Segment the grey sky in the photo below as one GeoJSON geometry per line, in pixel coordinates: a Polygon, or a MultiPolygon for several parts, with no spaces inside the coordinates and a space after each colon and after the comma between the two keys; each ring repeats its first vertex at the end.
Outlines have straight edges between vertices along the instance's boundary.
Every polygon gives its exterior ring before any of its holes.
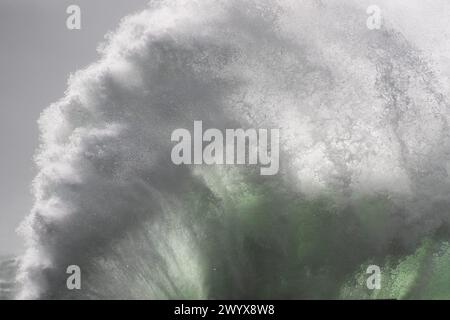
{"type": "Polygon", "coordinates": [[[106,32],[115,28],[122,17],[144,8],[148,0],[37,0],[0,0],[0,182],[0,255],[20,252],[23,248],[22,241],[14,230],[32,206],[32,197],[30,193],[30,184],[35,174],[32,157],[38,142],[38,131],[36,122],[41,111],[51,103],[63,96],[69,74],[93,62],[97,58],[96,48],[106,32]],[[71,3],[81,6],[82,30],[68,30],[65,23],[67,18],[66,9],[71,3]]]}

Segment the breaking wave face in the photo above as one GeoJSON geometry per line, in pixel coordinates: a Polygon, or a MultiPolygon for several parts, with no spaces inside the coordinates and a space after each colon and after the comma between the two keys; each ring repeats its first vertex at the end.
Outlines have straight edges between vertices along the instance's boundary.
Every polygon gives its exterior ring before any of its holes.
{"type": "Polygon", "coordinates": [[[448,94],[427,56],[385,19],[381,30],[367,29],[365,8],[355,2],[327,1],[204,1],[158,1],[139,13],[125,18],[100,49],[101,60],[72,75],[65,96],[45,110],[40,118],[41,146],[35,160],[40,171],[34,182],[35,206],[21,228],[29,246],[21,262],[18,278],[21,288],[17,298],[85,298],[206,299],[275,298],[450,298],[449,196],[450,142],[448,94]],[[174,166],[170,159],[172,130],[193,127],[193,120],[202,120],[204,128],[280,128],[280,172],[275,176],[261,176],[255,166],[174,166]],[[76,264],[82,269],[82,290],[69,291],[66,287],[66,266],[76,264]],[[381,290],[370,290],[365,286],[367,265],[380,265],[382,277],[381,290]]]}

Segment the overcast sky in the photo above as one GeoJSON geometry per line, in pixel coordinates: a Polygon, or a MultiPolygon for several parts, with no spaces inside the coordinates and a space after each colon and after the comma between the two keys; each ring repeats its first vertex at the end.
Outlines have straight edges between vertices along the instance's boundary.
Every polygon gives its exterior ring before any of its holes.
{"type": "Polygon", "coordinates": [[[144,8],[148,0],[74,0],[70,1],[60,0],[0,0],[0,182],[0,255],[18,253],[23,249],[22,239],[16,234],[15,229],[32,206],[32,197],[30,191],[30,184],[36,172],[33,164],[32,157],[38,143],[38,131],[36,121],[44,108],[63,96],[69,74],[96,60],[97,55],[96,48],[106,32],[115,28],[122,17],[144,8]],[[66,25],[66,8],[72,4],[80,5],[81,10],[82,30],[67,30],[66,25]]]}

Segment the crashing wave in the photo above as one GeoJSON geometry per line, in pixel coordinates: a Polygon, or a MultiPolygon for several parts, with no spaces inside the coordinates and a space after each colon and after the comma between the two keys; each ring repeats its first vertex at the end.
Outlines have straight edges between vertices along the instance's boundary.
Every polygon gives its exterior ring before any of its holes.
{"type": "Polygon", "coordinates": [[[42,142],[35,160],[40,171],[34,182],[35,206],[21,228],[29,247],[19,267],[20,298],[148,298],[152,299],[195,298],[373,298],[450,297],[449,289],[439,284],[448,282],[450,199],[449,109],[447,94],[424,53],[386,22],[380,31],[366,29],[364,8],[352,3],[309,1],[159,1],[142,12],[125,18],[101,49],[102,59],[71,76],[65,96],[44,111],[39,121],[42,142]],[[210,128],[280,128],[280,172],[277,176],[262,177],[253,166],[174,166],[170,160],[172,130],[189,127],[198,119],[210,128]],[[373,293],[362,284],[366,265],[379,264],[383,272],[382,289],[373,293]],[[66,267],[75,264],[82,269],[82,291],[66,289],[66,267]]]}

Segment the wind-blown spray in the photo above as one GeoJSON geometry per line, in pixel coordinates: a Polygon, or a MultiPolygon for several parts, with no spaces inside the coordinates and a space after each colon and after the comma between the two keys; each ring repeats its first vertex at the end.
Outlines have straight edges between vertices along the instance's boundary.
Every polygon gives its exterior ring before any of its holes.
{"type": "Polygon", "coordinates": [[[41,144],[35,160],[40,171],[34,182],[35,206],[21,228],[29,247],[21,262],[18,279],[22,286],[18,298],[247,298],[450,297],[449,287],[439,285],[450,278],[446,265],[449,261],[448,233],[449,213],[449,107],[447,96],[426,57],[386,20],[381,30],[369,30],[365,23],[365,8],[352,2],[290,1],[159,1],[142,12],[125,18],[101,49],[101,60],[72,75],[65,96],[45,110],[40,118],[41,144]],[[197,119],[210,128],[275,128],[280,130],[280,170],[276,176],[260,176],[258,167],[244,165],[222,166],[191,165],[177,166],[171,162],[171,133],[178,128],[190,128],[197,119]],[[383,273],[382,289],[371,291],[365,287],[365,266],[379,264],[383,273]],[[82,269],[82,291],[66,289],[66,267],[75,264],[82,269]]]}

